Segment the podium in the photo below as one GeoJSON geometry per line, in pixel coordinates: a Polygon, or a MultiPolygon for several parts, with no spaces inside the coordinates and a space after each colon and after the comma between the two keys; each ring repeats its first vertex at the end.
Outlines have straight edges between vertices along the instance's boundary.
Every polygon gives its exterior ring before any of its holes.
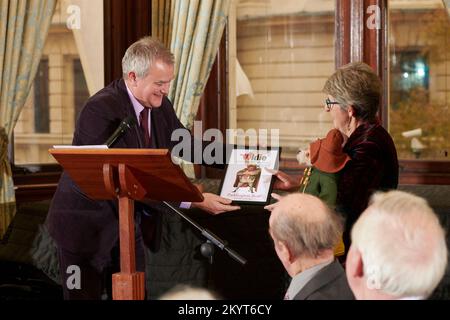
{"type": "Polygon", "coordinates": [[[199,190],[191,183],[179,166],[173,163],[169,151],[165,149],[95,149],[87,147],[49,149],[49,152],[58,162],[86,195],[92,199],[105,200],[118,199],[119,209],[120,268],[120,273],[115,273],[112,277],[113,300],[143,300],[145,296],[145,276],[143,272],[136,272],[135,253],[135,242],[134,201],[146,198],[159,201],[175,201],[198,202],[202,201],[203,197],[199,190]]]}

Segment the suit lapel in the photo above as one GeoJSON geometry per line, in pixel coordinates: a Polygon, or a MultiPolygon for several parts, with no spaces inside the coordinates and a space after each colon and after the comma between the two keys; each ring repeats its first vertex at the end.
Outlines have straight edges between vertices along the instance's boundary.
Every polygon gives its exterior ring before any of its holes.
{"type": "Polygon", "coordinates": [[[310,295],[318,290],[325,285],[337,278],[341,274],[342,270],[341,266],[336,259],[334,262],[320,270],[303,288],[299,291],[295,297],[295,300],[303,300],[307,299],[310,295]]]}
{"type": "Polygon", "coordinates": [[[169,127],[165,118],[163,110],[163,106],[157,108],[153,108],[151,114],[151,121],[152,125],[151,132],[152,130],[151,147],[154,148],[166,148],[170,145],[170,141],[171,133],[167,131],[169,127]]]}

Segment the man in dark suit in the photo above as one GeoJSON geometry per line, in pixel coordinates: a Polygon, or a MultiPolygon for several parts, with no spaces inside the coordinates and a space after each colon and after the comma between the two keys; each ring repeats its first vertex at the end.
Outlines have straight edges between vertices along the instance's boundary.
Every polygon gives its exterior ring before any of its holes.
{"type": "MultiPolygon", "coordinates": [[[[134,117],[138,125],[132,127],[116,140],[112,148],[157,148],[172,149],[179,141],[171,141],[172,131],[185,128],[177,118],[172,105],[167,96],[170,84],[174,77],[174,56],[160,42],[150,37],[145,37],[129,47],[122,60],[123,78],[113,82],[90,98],[81,112],[77,122],[72,145],[95,145],[104,144],[122,121],[129,116],[134,117]]],[[[94,201],[84,194],[68,174],[64,172],[60,180],[49,211],[47,223],[50,234],[57,244],[62,281],[65,299],[100,299],[104,294],[105,288],[109,289],[111,273],[118,270],[118,208],[117,201],[94,201]],[[79,267],[81,278],[81,287],[68,286],[67,281],[70,277],[73,266],[79,267]]],[[[136,217],[136,240],[136,265],[138,271],[144,271],[143,240],[150,246],[155,225],[152,221],[157,210],[158,204],[151,207],[143,203],[137,203],[135,207],[136,217]]],[[[231,201],[210,193],[204,193],[204,201],[200,203],[180,204],[185,208],[190,206],[199,208],[213,214],[240,209],[231,205],[231,201]]]]}
{"type": "Polygon", "coordinates": [[[269,221],[270,233],[274,242],[276,252],[287,272],[292,279],[285,296],[285,300],[349,300],[354,298],[346,279],[345,271],[334,256],[334,249],[341,237],[343,226],[343,220],[323,202],[318,198],[311,195],[298,193],[282,197],[274,195],[279,201],[266,207],[272,213],[269,221]]]}

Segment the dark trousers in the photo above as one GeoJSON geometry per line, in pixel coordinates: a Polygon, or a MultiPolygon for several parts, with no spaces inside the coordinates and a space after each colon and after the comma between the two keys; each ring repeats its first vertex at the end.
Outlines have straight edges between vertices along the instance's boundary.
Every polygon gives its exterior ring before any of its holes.
{"type": "MultiPolygon", "coordinates": [[[[98,254],[92,254],[72,253],[58,246],[58,254],[64,299],[67,300],[91,300],[112,299],[112,274],[120,271],[120,257],[119,246],[118,242],[109,255],[105,256],[98,254]],[[74,288],[74,284],[78,283],[78,275],[79,277],[79,288],[74,288]]],[[[145,258],[142,238],[138,228],[136,228],[136,269],[141,272],[145,272],[145,258]]]]}

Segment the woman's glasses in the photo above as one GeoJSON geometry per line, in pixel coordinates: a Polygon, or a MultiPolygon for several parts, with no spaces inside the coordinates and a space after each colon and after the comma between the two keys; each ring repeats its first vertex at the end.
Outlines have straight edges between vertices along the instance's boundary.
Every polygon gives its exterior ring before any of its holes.
{"type": "Polygon", "coordinates": [[[331,111],[331,110],[333,106],[333,105],[338,104],[339,104],[339,102],[333,101],[332,101],[328,98],[325,100],[326,104],[326,110],[327,112],[331,111]]]}

